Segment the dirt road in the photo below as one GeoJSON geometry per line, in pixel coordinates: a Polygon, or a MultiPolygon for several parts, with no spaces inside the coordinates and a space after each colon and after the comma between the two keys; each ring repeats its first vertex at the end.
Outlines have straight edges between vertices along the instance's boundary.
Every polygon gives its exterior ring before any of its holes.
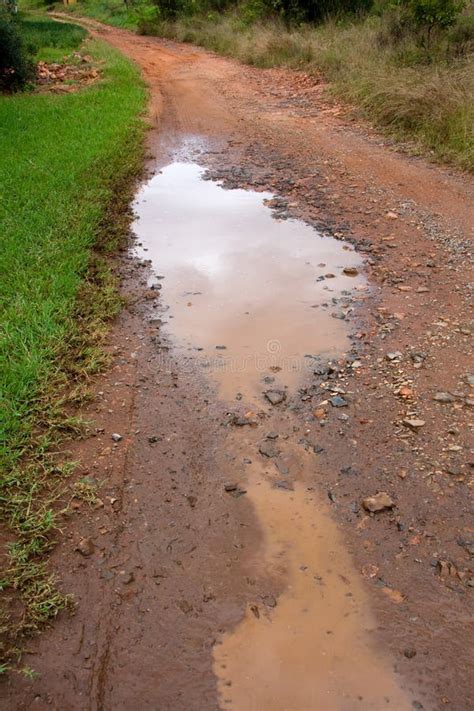
{"type": "Polygon", "coordinates": [[[71,455],[81,461],[78,475],[98,486],[95,505],[76,499],[53,563],[66,589],[79,603],[72,619],[66,614],[31,646],[25,661],[40,674],[34,681],[12,676],[2,689],[5,709],[115,709],[294,711],[445,709],[464,711],[474,707],[472,625],[474,526],[470,495],[473,461],[468,418],[473,406],[472,325],[472,190],[466,178],[404,154],[323,98],[323,87],[313,78],[280,70],[258,71],[192,48],[91,24],[93,31],[138,63],[151,92],[150,179],[136,197],[135,242],[122,259],[123,289],[129,300],[109,339],[114,366],[95,386],[96,399],[82,414],[95,422],[88,440],[70,445],[71,455]],[[366,500],[383,491],[382,503],[366,500]]]}

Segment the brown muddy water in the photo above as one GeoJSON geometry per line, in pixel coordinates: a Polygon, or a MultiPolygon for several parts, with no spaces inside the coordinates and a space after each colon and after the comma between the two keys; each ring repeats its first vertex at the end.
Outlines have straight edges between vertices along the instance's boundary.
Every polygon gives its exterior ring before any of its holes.
{"type": "Polygon", "coordinates": [[[222,450],[248,462],[243,479],[247,499],[253,504],[263,542],[256,550],[251,565],[279,582],[280,596],[268,604],[248,604],[237,627],[224,633],[214,648],[214,665],[221,708],[239,711],[338,711],[394,709],[404,711],[412,707],[393,670],[393,662],[376,646],[375,625],[363,584],[326,502],[315,493],[315,459],[296,444],[301,428],[297,415],[283,404],[272,407],[262,394],[267,387],[286,389],[289,400],[305,382],[318,356],[338,356],[349,348],[350,324],[339,317],[351,310],[351,299],[367,289],[363,275],[348,276],[342,271],[347,267],[361,268],[361,259],[351,246],[322,235],[301,221],[277,219],[265,202],[274,198],[270,193],[223,189],[217,182],[203,179],[204,170],[194,163],[176,162],[164,168],[141,189],[135,204],[136,257],[151,260],[152,282],[161,292],[162,330],[184,367],[203,369],[223,400],[235,404],[235,399],[263,413],[279,458],[254,457],[262,436],[260,428],[233,428],[232,435],[223,434],[222,450]]]}

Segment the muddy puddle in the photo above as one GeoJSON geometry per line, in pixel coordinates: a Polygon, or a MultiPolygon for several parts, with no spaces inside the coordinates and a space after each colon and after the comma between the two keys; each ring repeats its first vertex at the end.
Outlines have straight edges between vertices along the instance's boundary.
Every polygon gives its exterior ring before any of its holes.
{"type": "Polygon", "coordinates": [[[151,179],[139,193],[134,207],[137,215],[135,230],[138,238],[137,255],[152,262],[156,287],[162,289],[163,315],[163,333],[172,335],[173,344],[189,357],[189,368],[200,363],[219,384],[221,397],[234,399],[239,393],[249,397],[262,391],[262,378],[272,369],[278,386],[293,387],[303,380],[305,370],[314,367],[314,354],[330,356],[347,348],[347,325],[343,318],[352,307],[352,299],[366,289],[363,277],[346,275],[342,270],[352,267],[357,271],[361,261],[350,245],[322,236],[309,226],[297,220],[278,220],[265,203],[275,197],[270,193],[224,189],[216,182],[202,179],[204,171],[197,164],[175,162],[151,179]]]}
{"type": "Polygon", "coordinates": [[[250,601],[238,625],[224,634],[213,649],[220,707],[237,711],[338,711],[395,709],[401,711],[412,708],[394,672],[393,662],[376,647],[375,624],[362,582],[327,506],[317,495],[317,461],[298,444],[303,429],[297,417],[286,404],[305,381],[318,358],[340,355],[349,348],[350,323],[343,318],[367,287],[360,273],[361,259],[348,244],[323,236],[301,221],[276,219],[266,202],[274,197],[269,193],[223,189],[218,183],[203,179],[203,169],[196,164],[179,162],[169,165],[145,185],[135,201],[137,246],[134,254],[151,261],[153,285],[161,291],[160,317],[164,334],[185,367],[203,369],[218,387],[220,398],[235,403],[236,397],[257,405],[277,454],[262,455],[261,442],[266,437],[260,428],[234,428],[221,445],[223,451],[244,463],[239,483],[255,512],[262,540],[248,566],[274,580],[279,593],[275,599],[250,601]],[[269,382],[288,391],[287,402],[273,407],[262,395],[269,382]]]}
{"type": "Polygon", "coordinates": [[[391,664],[374,647],[371,635],[376,626],[358,574],[355,570],[337,528],[321,500],[302,483],[296,481],[293,491],[273,487],[266,478],[256,474],[249,479],[247,489],[264,532],[263,554],[258,564],[272,575],[279,574],[285,579],[285,589],[276,600],[257,600],[249,603],[242,622],[215,647],[215,672],[218,677],[221,707],[243,711],[381,711],[385,709],[407,711],[413,707],[404,692],[400,689],[391,664]]]}

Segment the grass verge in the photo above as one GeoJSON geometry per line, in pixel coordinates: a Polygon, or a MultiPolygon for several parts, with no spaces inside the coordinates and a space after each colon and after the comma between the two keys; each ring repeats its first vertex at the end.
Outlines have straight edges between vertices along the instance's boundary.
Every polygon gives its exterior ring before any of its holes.
{"type": "Polygon", "coordinates": [[[124,21],[125,7],[117,0],[84,0],[70,7],[75,11],[109,23],[120,24],[144,33],[196,44],[249,64],[265,68],[279,66],[321,74],[330,82],[329,92],[334,96],[360,108],[365,117],[399,140],[413,142],[413,149],[468,170],[474,170],[474,59],[469,9],[454,29],[445,33],[429,52],[423,51],[410,34],[398,42],[390,35],[390,17],[372,15],[361,19],[329,20],[318,26],[302,25],[292,29],[273,19],[262,22],[248,20],[242,11],[185,16],[173,22],[160,22],[154,19],[148,2],[137,3],[124,21]]]}
{"type": "MultiPolygon", "coordinates": [[[[0,578],[0,673],[20,655],[22,639],[39,629],[70,601],[59,591],[47,565],[47,555],[54,545],[62,513],[57,503],[72,465],[65,463],[58,445],[65,434],[79,434],[82,426],[70,405],[82,401],[84,383],[107,362],[102,347],[110,319],[121,306],[110,258],[129,226],[128,207],[135,179],[141,170],[143,123],[140,117],[145,105],[146,93],[136,67],[106,44],[88,40],[87,52],[100,67],[103,79],[88,88],[63,95],[25,93],[0,97],[0,184],[0,220],[2,277],[0,281],[0,389],[1,393],[0,466],[0,534],[2,571],[0,578]]],[[[72,49],[55,42],[54,49],[72,49]]],[[[44,29],[55,33],[49,20],[44,29]]],[[[39,52],[48,48],[47,39],[39,52]]]]}

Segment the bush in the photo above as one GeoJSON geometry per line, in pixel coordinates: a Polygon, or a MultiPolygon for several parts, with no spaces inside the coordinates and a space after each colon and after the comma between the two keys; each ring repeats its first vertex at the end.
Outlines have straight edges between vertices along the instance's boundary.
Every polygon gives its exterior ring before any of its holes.
{"type": "Polygon", "coordinates": [[[423,45],[430,46],[433,33],[445,30],[455,24],[456,20],[463,9],[465,5],[464,0],[399,0],[402,11],[408,22],[412,24],[418,34],[423,45]]]}
{"type": "Polygon", "coordinates": [[[35,67],[30,54],[18,30],[17,22],[5,12],[0,12],[0,91],[16,91],[24,88],[27,83],[33,79],[35,71],[35,67]]]}

